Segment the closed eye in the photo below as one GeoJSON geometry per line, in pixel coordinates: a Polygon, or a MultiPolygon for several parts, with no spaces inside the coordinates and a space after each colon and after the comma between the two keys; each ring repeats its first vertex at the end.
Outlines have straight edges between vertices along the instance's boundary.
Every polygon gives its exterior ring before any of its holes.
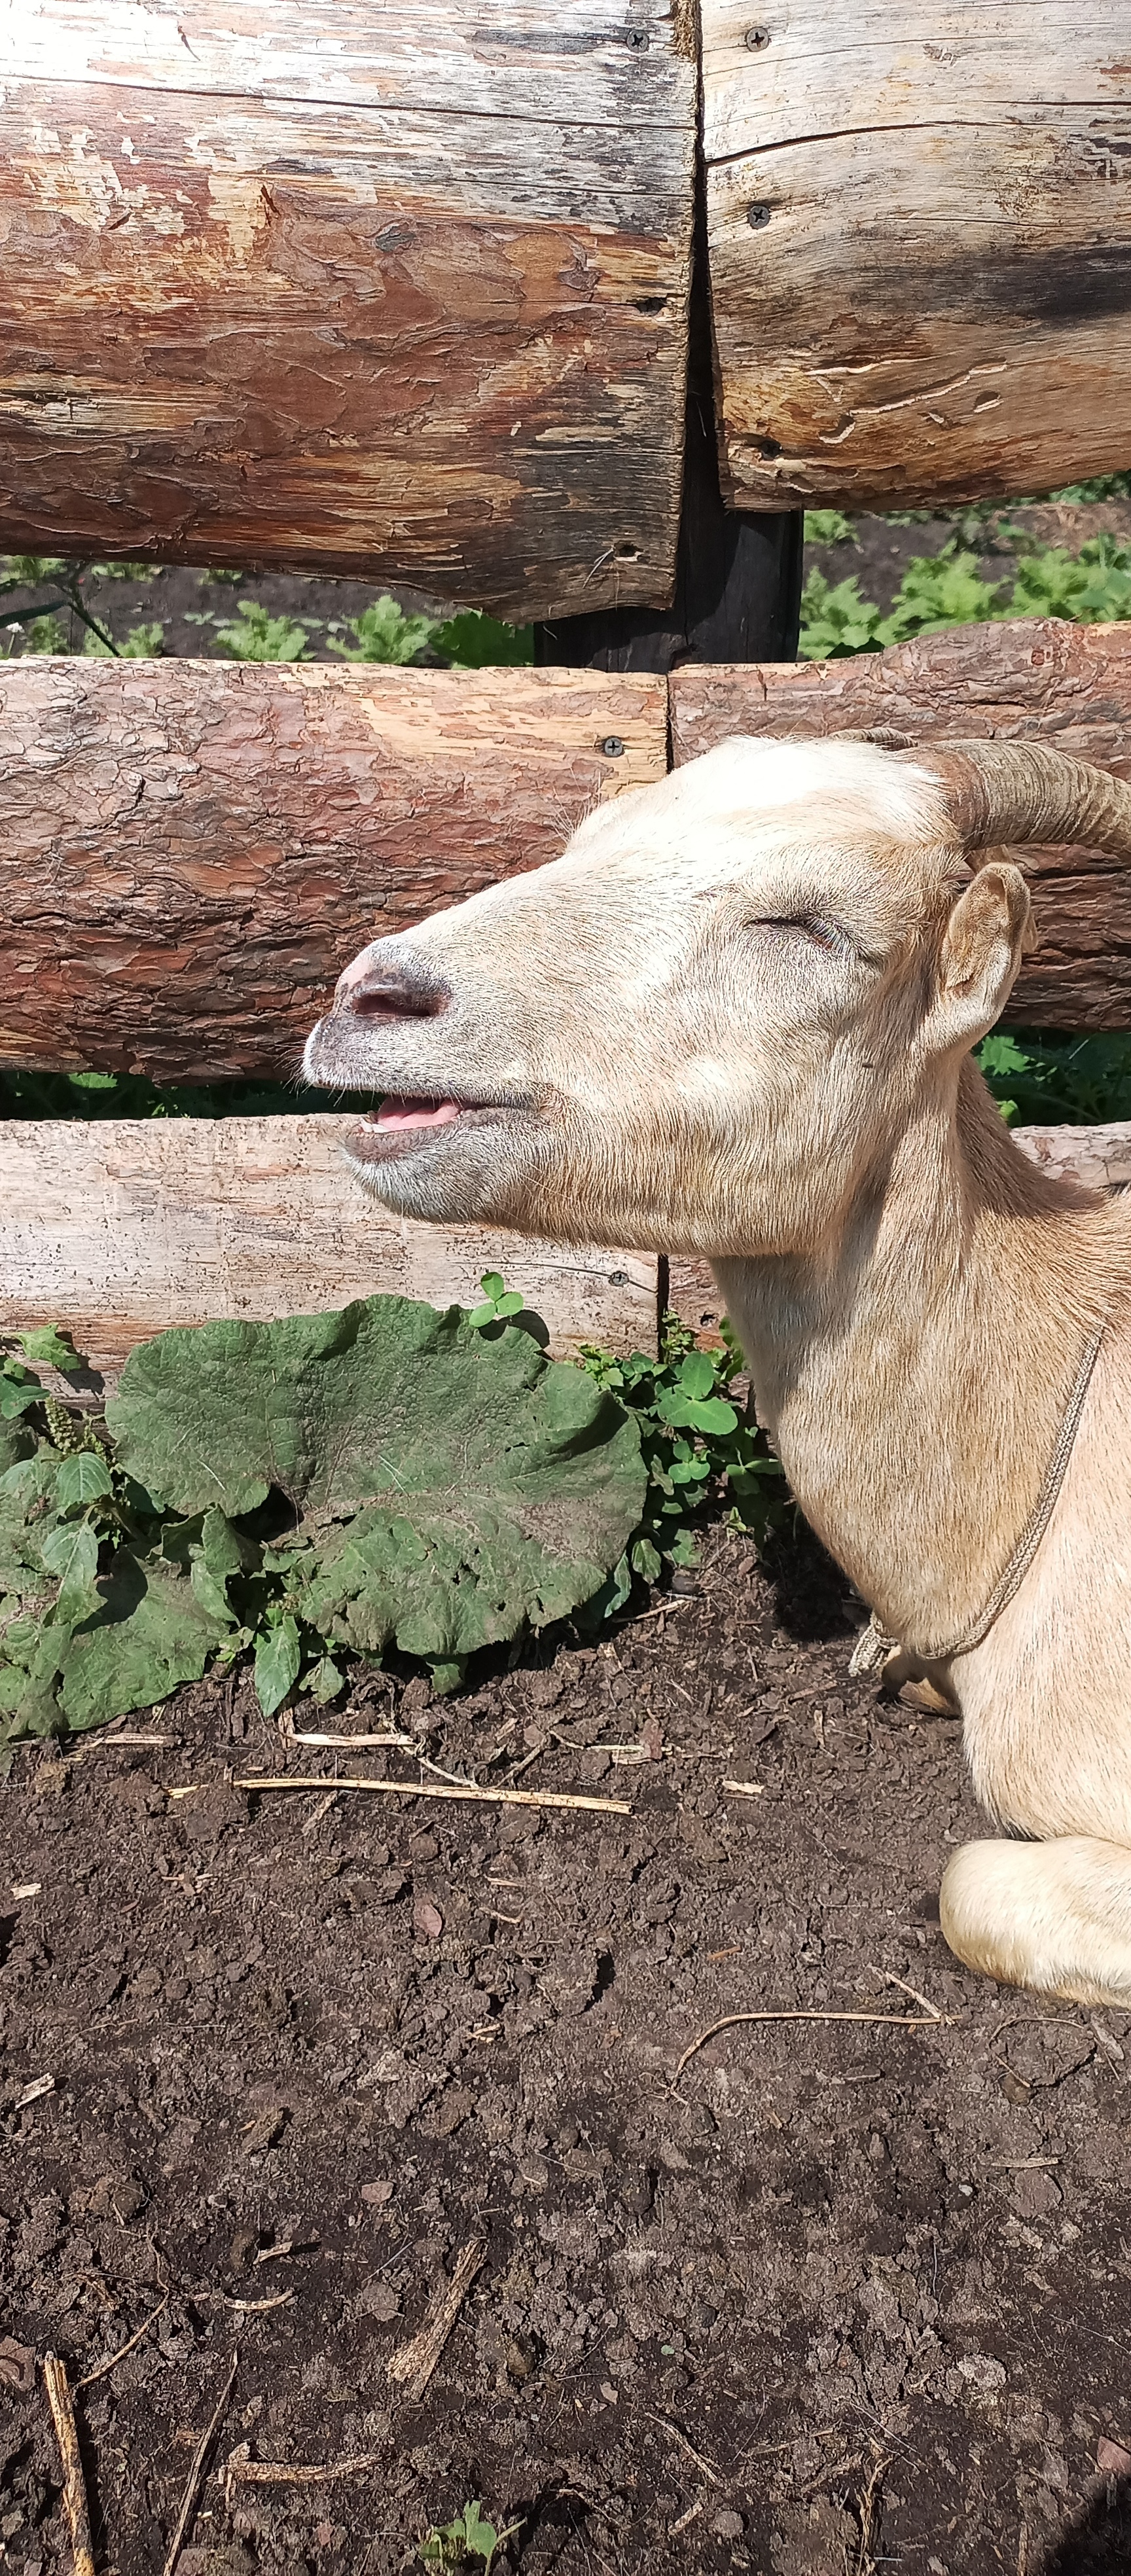
{"type": "Polygon", "coordinates": [[[825,917],[812,915],[761,916],[750,926],[797,934],[825,952],[854,960],[858,959],[859,953],[855,943],[841,926],[825,917]]]}

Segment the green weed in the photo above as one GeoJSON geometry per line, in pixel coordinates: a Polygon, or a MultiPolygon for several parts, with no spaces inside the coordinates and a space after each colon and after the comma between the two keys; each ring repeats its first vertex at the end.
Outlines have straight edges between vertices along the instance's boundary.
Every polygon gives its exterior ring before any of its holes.
{"type": "Polygon", "coordinates": [[[803,590],[800,657],[817,660],[882,649],[916,636],[974,623],[1021,617],[1056,617],[1083,622],[1131,620],[1131,550],[1107,534],[1087,541],[1075,557],[1063,549],[1032,550],[1016,566],[1013,582],[986,583],[979,573],[977,556],[951,539],[936,556],[912,558],[887,616],[861,594],[855,576],[833,587],[817,569],[811,572],[803,590]]]}
{"type": "Polygon", "coordinates": [[[647,1483],[639,1422],[579,1368],[547,1360],[536,1339],[506,1321],[510,1301],[499,1283],[490,1331],[473,1329],[464,1314],[380,1295],[335,1313],[261,1324],[220,1322],[162,1334],[131,1353],[103,1423],[93,1423],[44,1390],[39,1366],[76,1375],[84,1361],[56,1328],[0,1341],[0,1743],[98,1726],[250,1651],[260,1707],[270,1717],[296,1687],[325,1702],[343,1687],[342,1654],[379,1662],[388,1646],[425,1660],[440,1691],[460,1682],[469,1655],[572,1616],[606,1581],[638,1526],[647,1483]]]}
{"type": "Polygon", "coordinates": [[[858,544],[853,521],[842,512],[833,508],[825,508],[804,512],[804,544],[835,545],[849,543],[854,545],[858,544]]]}
{"type": "Polygon", "coordinates": [[[489,2576],[498,2551],[522,2529],[519,2521],[500,2531],[483,2518],[481,2503],[476,2500],[467,2502],[454,2520],[446,2526],[432,2527],[418,2545],[418,2555],[426,2567],[453,2570],[465,2569],[475,2558],[482,2562],[483,2576],[489,2576]]]}
{"type": "Polygon", "coordinates": [[[666,1571],[696,1564],[700,1531],[710,1514],[722,1507],[761,1544],[769,1534],[783,1526],[790,1506],[784,1473],[747,1406],[741,1411],[731,1399],[732,1384],[745,1365],[729,1326],[724,1326],[724,1348],[717,1352],[701,1351],[692,1332],[670,1310],[663,1318],[659,1358],[638,1353],[622,1359],[586,1345],[579,1354],[581,1364],[638,1423],[649,1481],[640,1525],[610,1577],[585,1610],[589,1623],[617,1614],[631,1598],[636,1578],[651,1585],[666,1571]]]}
{"type": "MultiPolygon", "coordinates": [[[[138,622],[117,645],[118,658],[141,659],[153,658],[161,653],[165,629],[161,622],[138,622]]],[[[82,649],[84,658],[113,658],[111,646],[89,628],[85,634],[82,649]]]]}
{"type": "Polygon", "coordinates": [[[308,628],[284,615],[272,616],[263,603],[245,599],[238,603],[235,617],[229,622],[215,624],[215,642],[222,656],[249,663],[288,663],[308,659],[308,628]]]}
{"type": "Polygon", "coordinates": [[[328,645],[331,652],[352,662],[405,666],[414,662],[422,652],[433,644],[439,632],[439,621],[423,615],[406,616],[392,596],[384,594],[370,604],[358,618],[347,622],[355,641],[351,646],[329,633],[328,645]]]}
{"type": "Polygon", "coordinates": [[[983,1041],[976,1058],[1009,1123],[1090,1125],[1131,1117],[1131,1034],[1105,1033],[1084,1036],[1003,1031],[998,1029],[983,1041]]]}
{"type": "Polygon", "coordinates": [[[512,667],[533,664],[533,628],[529,626],[516,627],[485,612],[467,611],[455,615],[439,627],[435,637],[435,648],[438,654],[452,665],[469,668],[512,667]]]}

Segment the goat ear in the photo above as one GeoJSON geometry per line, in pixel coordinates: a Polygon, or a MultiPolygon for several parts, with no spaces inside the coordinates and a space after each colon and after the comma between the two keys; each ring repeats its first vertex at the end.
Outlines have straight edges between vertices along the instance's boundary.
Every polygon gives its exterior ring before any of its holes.
{"type": "Polygon", "coordinates": [[[972,1045],[992,1027],[1004,1005],[1025,951],[1035,944],[1028,888],[1019,869],[1003,860],[985,864],[953,905],[942,939],[934,1000],[927,1019],[927,1035],[941,1048],[972,1045]]]}

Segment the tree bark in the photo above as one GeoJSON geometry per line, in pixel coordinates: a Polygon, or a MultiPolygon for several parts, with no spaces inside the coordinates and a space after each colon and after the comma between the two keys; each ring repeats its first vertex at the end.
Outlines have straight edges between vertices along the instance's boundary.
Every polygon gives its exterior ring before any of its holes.
{"type": "Polygon", "coordinates": [[[1109,0],[1043,0],[1040,9],[991,8],[972,0],[861,0],[849,10],[804,0],[758,18],[747,0],[702,0],[705,139],[724,489],[731,505],[754,509],[835,503],[856,511],[1032,493],[1126,467],[1131,394],[1131,253],[1128,248],[1131,58],[1124,13],[1109,0]]]}
{"type": "Polygon", "coordinates": [[[35,659],[11,665],[0,678],[0,919],[5,923],[0,1065],[141,1072],[158,1081],[213,1081],[249,1073],[287,1079],[343,965],[368,938],[397,930],[492,883],[556,856],[590,804],[666,774],[666,698],[662,680],[516,670],[439,672],[311,666],[35,659]]]}
{"type": "Polygon", "coordinates": [[[607,601],[661,601],[671,593],[676,542],[693,187],[696,68],[678,0],[636,0],[621,13],[599,0],[524,0],[504,13],[469,0],[275,0],[258,14],[248,0],[42,0],[7,12],[0,38],[0,222],[5,250],[0,352],[0,548],[363,575],[518,619],[607,601]]]}

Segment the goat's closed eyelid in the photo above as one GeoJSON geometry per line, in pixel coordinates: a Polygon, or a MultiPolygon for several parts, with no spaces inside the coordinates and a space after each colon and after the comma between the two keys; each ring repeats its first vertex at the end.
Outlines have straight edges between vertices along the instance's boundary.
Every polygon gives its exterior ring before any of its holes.
{"type": "Polygon", "coordinates": [[[860,952],[850,935],[838,924],[822,916],[808,915],[758,916],[747,925],[751,928],[799,933],[818,948],[854,961],[859,961],[860,952]]]}

